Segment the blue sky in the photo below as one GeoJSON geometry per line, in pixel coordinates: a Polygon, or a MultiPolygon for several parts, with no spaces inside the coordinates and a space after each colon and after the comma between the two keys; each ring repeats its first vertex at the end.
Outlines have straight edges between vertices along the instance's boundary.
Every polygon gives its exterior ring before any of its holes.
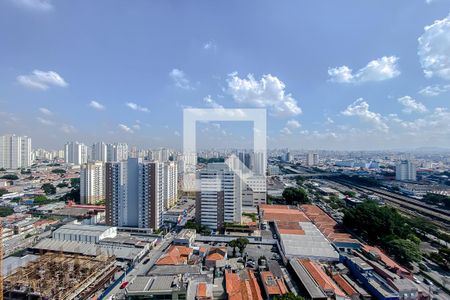
{"type": "MultiPolygon", "coordinates": [[[[264,107],[268,109],[268,144],[270,148],[285,147],[297,149],[389,149],[428,146],[450,147],[450,0],[303,1],[101,1],[1,0],[0,6],[0,132],[31,135],[35,147],[60,148],[66,141],[77,140],[89,143],[101,140],[108,142],[121,141],[145,147],[167,146],[182,147],[182,112],[185,107],[206,108],[241,108],[264,107]]],[[[223,123],[199,124],[200,142],[204,147],[246,146],[251,137],[251,126],[223,123]]]]}

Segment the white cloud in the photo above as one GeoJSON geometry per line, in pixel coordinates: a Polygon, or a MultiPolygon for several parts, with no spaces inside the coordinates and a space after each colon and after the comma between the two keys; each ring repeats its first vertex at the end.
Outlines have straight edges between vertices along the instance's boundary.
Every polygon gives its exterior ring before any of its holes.
{"type": "Polygon", "coordinates": [[[437,96],[443,93],[450,91],[450,85],[442,85],[437,84],[433,85],[427,86],[419,91],[420,94],[428,97],[437,96]]]}
{"type": "Polygon", "coordinates": [[[53,10],[53,6],[51,2],[51,0],[12,0],[16,5],[32,10],[40,11],[44,11],[44,12],[53,10]]]}
{"type": "Polygon", "coordinates": [[[301,126],[301,124],[296,120],[292,119],[288,121],[287,120],[286,127],[288,127],[292,129],[300,128],[301,126]]]}
{"type": "Polygon", "coordinates": [[[120,124],[118,125],[119,129],[120,129],[125,132],[130,133],[134,133],[134,131],[129,127],[128,126],[123,124],[120,124]]]}
{"type": "Polygon", "coordinates": [[[203,44],[203,49],[206,50],[216,50],[217,48],[217,46],[215,42],[213,41],[208,41],[203,44]]]}
{"type": "Polygon", "coordinates": [[[26,75],[21,75],[17,77],[17,81],[22,85],[28,88],[43,90],[47,90],[51,86],[66,87],[68,84],[59,74],[53,71],[47,71],[33,70],[32,74],[26,75]]]}
{"type": "Polygon", "coordinates": [[[54,124],[55,123],[50,120],[44,118],[38,117],[37,118],[38,122],[44,125],[45,125],[49,126],[54,125],[54,124]]]}
{"type": "Polygon", "coordinates": [[[142,127],[138,124],[134,124],[133,126],[132,124],[133,129],[138,130],[142,129],[140,128],[142,127]]]}
{"type": "Polygon", "coordinates": [[[149,111],[151,110],[146,107],[144,107],[132,102],[128,102],[124,104],[126,105],[126,106],[133,110],[149,113],[147,112],[151,112],[149,111]]]}
{"type": "Polygon", "coordinates": [[[424,32],[418,39],[419,46],[418,47],[418,54],[424,73],[426,77],[439,77],[443,79],[450,80],[450,56],[449,52],[450,46],[450,15],[441,20],[437,20],[431,25],[425,27],[424,32]]]}
{"type": "Polygon", "coordinates": [[[92,100],[89,104],[89,106],[97,110],[104,110],[105,108],[105,106],[98,102],[93,100],[93,102],[92,100]]]}
{"type": "Polygon", "coordinates": [[[245,112],[243,110],[239,109],[235,109],[229,110],[225,109],[222,105],[218,103],[209,95],[207,95],[207,96],[203,98],[204,103],[209,107],[215,109],[215,113],[221,114],[224,116],[230,116],[232,117],[237,116],[235,117],[242,116],[240,117],[245,116],[245,112]]]}
{"type": "Polygon", "coordinates": [[[181,70],[174,68],[169,74],[170,77],[173,81],[176,87],[189,90],[194,88],[190,85],[190,82],[185,73],[181,70]]]}
{"type": "Polygon", "coordinates": [[[330,81],[334,82],[343,83],[359,83],[373,81],[381,81],[389,79],[394,78],[400,75],[400,71],[397,63],[399,58],[395,56],[385,56],[378,59],[370,61],[367,65],[359,70],[354,74],[353,73],[352,69],[345,65],[340,67],[330,68],[328,69],[328,73],[330,77],[330,81]]]}
{"type": "Polygon", "coordinates": [[[355,116],[362,120],[362,121],[370,123],[376,127],[379,131],[387,132],[389,129],[388,125],[384,121],[381,115],[378,113],[373,112],[369,110],[369,105],[363,98],[359,98],[354,102],[347,107],[342,113],[343,115],[348,116],[355,116]]]}
{"type": "Polygon", "coordinates": [[[39,109],[39,110],[41,113],[49,116],[50,115],[52,115],[52,113],[49,109],[42,107],[40,108],[39,109]]]}
{"type": "Polygon", "coordinates": [[[178,131],[174,131],[174,135],[176,136],[180,136],[180,133],[178,131]]]}
{"type": "Polygon", "coordinates": [[[404,106],[403,111],[403,112],[408,113],[416,112],[420,113],[424,113],[428,111],[428,110],[425,106],[425,105],[420,102],[409,96],[404,96],[402,97],[397,99],[399,103],[403,105],[404,106]]]}
{"type": "Polygon", "coordinates": [[[67,134],[73,133],[76,132],[76,128],[73,125],[63,124],[60,129],[63,132],[67,134]]]}
{"type": "Polygon", "coordinates": [[[207,96],[203,98],[203,100],[208,107],[219,109],[223,109],[224,107],[216,102],[210,95],[207,95],[207,96]]]}
{"type": "Polygon", "coordinates": [[[286,94],[285,89],[285,84],[275,76],[269,74],[263,75],[260,80],[255,80],[254,76],[250,74],[245,78],[239,78],[236,72],[229,75],[228,82],[228,92],[231,94],[235,101],[241,104],[246,104],[258,107],[265,107],[269,109],[273,115],[282,116],[297,115],[303,112],[291,94],[286,94]]]}
{"type": "Polygon", "coordinates": [[[285,127],[281,129],[280,132],[285,135],[291,135],[292,133],[292,131],[287,127],[285,127]]]}

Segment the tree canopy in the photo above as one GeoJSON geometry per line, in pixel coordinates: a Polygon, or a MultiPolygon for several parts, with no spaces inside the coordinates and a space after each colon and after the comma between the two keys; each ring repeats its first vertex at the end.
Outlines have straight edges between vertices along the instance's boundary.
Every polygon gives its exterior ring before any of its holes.
{"type": "Polygon", "coordinates": [[[371,201],[367,201],[356,207],[345,210],[343,220],[346,227],[350,228],[359,233],[371,243],[380,245],[384,248],[393,256],[402,263],[409,263],[421,260],[421,253],[419,248],[420,240],[414,233],[412,229],[411,220],[400,215],[396,209],[384,206],[380,206],[375,202],[371,201]]]}
{"type": "Polygon", "coordinates": [[[56,188],[53,184],[49,183],[46,183],[42,185],[41,188],[45,193],[47,195],[55,194],[56,192],[56,188]]]}
{"type": "Polygon", "coordinates": [[[13,174],[7,174],[5,175],[4,175],[0,178],[3,179],[12,180],[16,180],[20,178],[17,175],[13,174]]]}
{"type": "Polygon", "coordinates": [[[284,190],[282,195],[287,205],[293,205],[309,203],[310,202],[308,198],[307,192],[302,188],[298,188],[290,187],[284,190]]]}

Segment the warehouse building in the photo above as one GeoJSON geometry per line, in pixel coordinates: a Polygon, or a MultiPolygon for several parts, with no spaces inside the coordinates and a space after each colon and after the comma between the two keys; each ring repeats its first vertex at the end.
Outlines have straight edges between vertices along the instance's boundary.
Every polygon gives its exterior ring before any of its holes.
{"type": "Polygon", "coordinates": [[[54,231],[52,236],[54,240],[67,241],[74,241],[92,243],[97,243],[103,239],[108,238],[113,238],[117,236],[117,227],[97,225],[86,225],[74,223],[70,223],[65,225],[54,231]]]}

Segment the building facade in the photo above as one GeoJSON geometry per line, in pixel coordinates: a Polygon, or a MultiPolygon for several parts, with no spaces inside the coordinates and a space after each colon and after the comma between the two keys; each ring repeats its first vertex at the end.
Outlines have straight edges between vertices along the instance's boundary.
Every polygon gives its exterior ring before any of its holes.
{"type": "Polygon", "coordinates": [[[105,162],[107,161],[107,144],[103,142],[98,142],[92,145],[92,155],[91,159],[94,161],[98,161],[105,162]]]}
{"type": "Polygon", "coordinates": [[[31,138],[24,136],[9,135],[5,135],[0,137],[0,168],[10,169],[14,169],[25,168],[31,166],[32,162],[31,151],[31,138]]]}
{"type": "Polygon", "coordinates": [[[88,162],[88,148],[85,144],[77,142],[68,142],[67,144],[66,142],[64,149],[65,154],[64,152],[65,163],[71,164],[78,165],[84,164],[88,162]]]}
{"type": "Polygon", "coordinates": [[[178,167],[176,162],[172,161],[167,161],[163,163],[164,172],[163,191],[163,195],[164,209],[168,209],[176,204],[178,199],[178,167]]]}
{"type": "Polygon", "coordinates": [[[401,181],[416,181],[416,168],[414,164],[411,161],[407,160],[403,160],[399,162],[398,162],[396,166],[396,180],[401,181]]]}
{"type": "Polygon", "coordinates": [[[162,163],[158,162],[143,162],[139,159],[135,158],[129,158],[128,160],[119,162],[106,162],[106,221],[109,226],[130,227],[159,229],[162,225],[162,214],[164,209],[163,200],[163,196],[164,168],[162,163]]]}
{"type": "Polygon", "coordinates": [[[101,201],[105,200],[105,170],[103,162],[100,161],[98,162],[89,163],[81,165],[80,172],[80,200],[82,204],[96,204],[101,201]]]}
{"type": "Polygon", "coordinates": [[[108,144],[107,147],[107,161],[110,162],[116,162],[126,160],[128,159],[128,145],[125,143],[117,143],[113,144],[108,144]]]}
{"type": "Polygon", "coordinates": [[[306,165],[309,166],[313,166],[318,165],[319,161],[319,155],[316,153],[310,152],[307,154],[306,161],[306,165]]]}
{"type": "Polygon", "coordinates": [[[237,170],[233,171],[225,163],[214,163],[208,164],[207,168],[200,171],[199,173],[200,189],[197,193],[196,202],[196,216],[197,222],[212,229],[219,229],[223,227],[224,223],[241,223],[242,205],[242,191],[240,175],[237,170]]]}

